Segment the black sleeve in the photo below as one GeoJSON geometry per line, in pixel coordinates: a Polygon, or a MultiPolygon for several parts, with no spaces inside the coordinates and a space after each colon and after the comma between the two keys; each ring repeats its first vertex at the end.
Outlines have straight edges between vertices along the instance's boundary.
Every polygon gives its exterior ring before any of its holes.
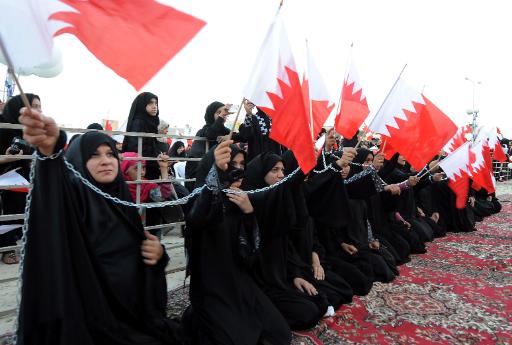
{"type": "Polygon", "coordinates": [[[210,141],[216,141],[218,136],[222,136],[228,134],[230,132],[224,125],[225,120],[223,118],[219,117],[218,117],[213,124],[209,126],[205,126],[204,136],[210,141]]]}
{"type": "Polygon", "coordinates": [[[220,194],[214,194],[214,192],[207,188],[204,188],[198,198],[194,202],[188,214],[186,219],[188,224],[194,227],[203,227],[208,224],[213,223],[219,215],[222,215],[222,206],[221,201],[220,194]]]}
{"type": "MultiPolygon", "coordinates": [[[[155,148],[156,142],[156,138],[144,137],[142,139],[142,155],[145,157],[151,157],[156,156],[155,148]]],[[[125,136],[123,144],[123,152],[138,152],[138,137],[134,136],[125,136]]],[[[143,133],[147,131],[146,130],[143,121],[139,119],[134,119],[131,130],[133,132],[139,132],[143,133]]]]}
{"type": "Polygon", "coordinates": [[[254,136],[254,126],[253,126],[251,121],[246,119],[239,127],[239,135],[240,141],[245,142],[250,141],[248,140],[254,136]]]}

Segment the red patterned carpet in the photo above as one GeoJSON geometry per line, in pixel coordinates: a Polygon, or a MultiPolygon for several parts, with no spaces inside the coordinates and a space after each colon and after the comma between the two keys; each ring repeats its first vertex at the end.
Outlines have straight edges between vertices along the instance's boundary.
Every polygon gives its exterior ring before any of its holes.
{"type": "Polygon", "coordinates": [[[327,319],[312,331],[296,333],[294,345],[317,344],[472,344],[512,344],[512,202],[512,196],[499,198],[504,201],[502,212],[477,225],[478,231],[472,233],[450,234],[446,238],[437,239],[428,246],[428,253],[421,255],[415,255],[410,263],[400,267],[400,277],[390,284],[376,283],[368,296],[355,298],[353,303],[343,306],[334,317],[327,319]]]}

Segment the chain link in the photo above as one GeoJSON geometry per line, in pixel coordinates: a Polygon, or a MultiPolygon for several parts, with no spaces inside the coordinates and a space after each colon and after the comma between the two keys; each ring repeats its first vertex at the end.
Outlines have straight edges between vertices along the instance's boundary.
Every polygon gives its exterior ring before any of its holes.
{"type": "Polygon", "coordinates": [[[19,322],[20,308],[22,296],[23,278],[24,265],[25,257],[25,251],[27,240],[27,235],[29,228],[28,224],[30,216],[30,210],[32,198],[32,192],[33,190],[36,166],[36,158],[37,156],[34,152],[34,157],[31,162],[29,177],[29,186],[26,198],[26,201],[24,213],[24,221],[22,229],[22,235],[20,253],[20,261],[18,271],[18,275],[16,299],[16,316],[13,327],[14,329],[12,341],[13,341],[13,345],[17,345],[17,339],[19,322]]]}

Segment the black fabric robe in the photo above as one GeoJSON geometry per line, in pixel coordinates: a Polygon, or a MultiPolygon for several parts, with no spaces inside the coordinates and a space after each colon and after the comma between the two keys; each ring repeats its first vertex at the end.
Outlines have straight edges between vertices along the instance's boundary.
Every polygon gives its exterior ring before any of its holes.
{"type": "Polygon", "coordinates": [[[259,341],[264,339],[274,344],[289,344],[291,340],[291,332],[285,320],[269,299],[256,284],[249,273],[254,259],[255,242],[260,238],[254,238],[253,233],[259,231],[254,214],[244,215],[223,196],[215,194],[206,188],[194,203],[187,220],[187,230],[192,232],[192,247],[190,259],[190,271],[191,275],[190,296],[192,307],[192,316],[191,329],[195,334],[193,344],[239,344],[256,345],[259,341]],[[244,248],[240,242],[242,238],[248,248],[244,248]]]}
{"type": "Polygon", "coordinates": [[[278,155],[283,154],[283,149],[280,144],[269,138],[271,126],[270,118],[262,111],[259,108],[257,114],[250,117],[246,117],[245,121],[239,126],[239,135],[240,141],[248,143],[248,161],[250,161],[259,154],[267,152],[272,152],[278,155]]]}
{"type": "MultiPolygon", "coordinates": [[[[326,260],[335,272],[348,282],[356,295],[366,295],[372,287],[374,278],[372,272],[363,272],[354,265],[348,261],[341,247],[343,240],[343,233],[351,222],[351,214],[346,187],[339,171],[334,171],[330,169],[321,174],[311,174],[307,182],[305,191],[308,208],[311,216],[314,220],[318,233],[318,237],[326,252],[326,260]]],[[[370,268],[371,271],[371,265],[365,265],[370,268]]],[[[327,164],[332,163],[329,160],[327,164]]]]}
{"type": "MultiPolygon", "coordinates": [[[[254,208],[261,232],[261,254],[258,258],[254,273],[255,280],[283,315],[292,329],[307,329],[315,326],[325,313],[329,304],[327,298],[323,293],[313,296],[300,292],[293,284],[293,279],[298,277],[296,267],[293,262],[289,260],[289,242],[288,237],[292,226],[296,224],[295,211],[292,196],[295,189],[302,183],[304,176],[303,172],[299,172],[285,183],[267,191],[249,195],[254,208]]],[[[279,161],[284,160],[271,152],[256,156],[248,165],[242,189],[247,190],[265,187],[264,177],[274,166],[279,161]]],[[[288,150],[285,155],[292,154],[288,150]]]]}
{"type": "MultiPolygon", "coordinates": [[[[250,274],[259,252],[260,239],[257,221],[254,214],[243,214],[240,209],[220,192],[205,188],[194,202],[188,215],[186,242],[188,261],[188,271],[191,277],[190,292],[191,308],[184,319],[192,336],[192,344],[255,344],[263,340],[269,341],[273,344],[289,344],[291,340],[291,332],[285,320],[269,299],[256,284],[250,274]]],[[[202,186],[214,163],[213,155],[208,155],[200,162],[205,166],[210,166],[210,169],[204,169],[198,176],[202,186]]],[[[218,181],[222,187],[227,184],[225,178],[227,174],[216,171],[218,181]]],[[[232,145],[231,158],[243,152],[232,145]]]]}
{"type": "MultiPolygon", "coordinates": [[[[154,267],[144,264],[140,247],[145,237],[137,210],[113,204],[86,187],[64,166],[64,160],[60,157],[52,160],[38,161],[33,193],[23,275],[22,299],[19,318],[18,344],[56,345],[83,344],[179,344],[181,336],[178,324],[165,316],[167,296],[165,273],[164,269],[168,261],[166,253],[154,267]]],[[[88,133],[75,140],[65,156],[83,176],[89,177],[82,154],[96,149],[90,145],[83,147],[82,142],[95,143],[96,147],[102,142],[108,144],[115,153],[115,144],[108,136],[98,133],[88,133]]],[[[119,172],[115,181],[108,185],[97,185],[93,179],[89,182],[123,200],[129,200],[129,191],[119,172]]],[[[62,148],[65,143],[65,135],[62,131],[57,148],[62,148]]]]}
{"type": "MultiPolygon", "coordinates": [[[[144,92],[136,97],[132,104],[129,115],[126,130],[127,132],[158,133],[159,117],[159,110],[156,116],[152,116],[147,113],[146,107],[153,98],[158,101],[158,97],[150,92],[144,92]]],[[[157,157],[161,152],[161,148],[158,143],[157,138],[144,137],[142,140],[142,153],[143,157],[157,157]]],[[[122,148],[122,152],[138,152],[138,137],[134,136],[125,136],[122,148]]],[[[151,180],[154,179],[158,179],[160,175],[158,164],[156,161],[148,161],[146,164],[146,178],[151,180]]]]}

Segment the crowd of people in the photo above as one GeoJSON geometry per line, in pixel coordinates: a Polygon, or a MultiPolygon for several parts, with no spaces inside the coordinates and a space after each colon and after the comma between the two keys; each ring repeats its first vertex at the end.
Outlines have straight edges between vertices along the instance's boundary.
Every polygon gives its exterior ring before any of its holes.
{"type": "MultiPolygon", "coordinates": [[[[356,296],[367,295],[375,282],[388,283],[400,275],[399,266],[409,261],[412,255],[426,253],[427,243],[450,232],[475,232],[475,223],[501,210],[501,205],[494,194],[471,188],[466,207],[458,208],[446,177],[437,165],[443,154],[434,157],[422,171],[415,171],[398,152],[388,161],[380,151],[378,142],[358,144],[356,140],[339,139],[333,129],[325,130],[325,144],[318,151],[317,166],[307,175],[300,170],[293,153],[270,138],[272,120],[249,101],[244,102],[246,117],[235,134],[225,126],[230,105],[215,101],[206,107],[204,126],[196,133],[207,140],[195,140],[189,151],[181,141],[171,145],[157,138],[145,137],[142,144],[142,157],[155,159],[142,161],[142,172],[137,171],[138,156],[137,137],[126,136],[121,148],[109,135],[91,131],[69,141],[52,118],[41,114],[39,97],[28,94],[32,109],[24,109],[19,95],[9,100],[2,114],[2,122],[21,123],[25,130],[1,130],[1,151],[8,153],[14,138],[23,138],[27,146],[24,154],[37,150],[38,156],[33,191],[23,276],[22,302],[19,317],[18,339],[27,344],[291,344],[291,331],[313,328],[322,318],[331,316],[356,296]],[[125,203],[117,203],[94,191],[68,169],[66,162],[71,163],[83,178],[102,192],[126,202],[176,200],[199,188],[203,188],[181,208],[187,226],[184,232],[187,261],[186,275],[190,277],[190,305],[179,320],[166,317],[167,294],[165,268],[169,259],[157,236],[144,230],[140,213],[125,203]],[[168,180],[173,158],[185,156],[202,159],[186,162],[186,177],[196,181],[183,186],[168,180]],[[138,196],[136,184],[126,184],[140,178],[165,182],[141,184],[138,196]]],[[[128,119],[127,132],[163,133],[169,125],[159,120],[158,97],[145,91],[134,100],[128,119]]],[[[17,205],[13,213],[23,213],[24,200],[12,201],[13,193],[3,193],[4,212],[17,205]]],[[[146,225],[165,223],[165,210],[153,209],[146,214],[146,225]]],[[[28,177],[28,161],[0,161],[2,169],[18,167],[28,177]]]]}

